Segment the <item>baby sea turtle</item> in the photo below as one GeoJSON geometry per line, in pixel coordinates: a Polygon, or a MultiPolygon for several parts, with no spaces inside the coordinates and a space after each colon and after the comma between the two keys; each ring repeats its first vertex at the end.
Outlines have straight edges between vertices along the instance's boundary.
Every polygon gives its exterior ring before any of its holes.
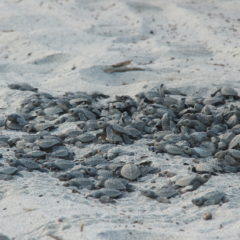
{"type": "Polygon", "coordinates": [[[94,134],[86,133],[84,134],[83,134],[78,137],[77,136],[77,140],[78,140],[83,143],[89,143],[94,141],[95,139],[96,141],[96,136],[94,134]]]}
{"type": "Polygon", "coordinates": [[[13,175],[17,173],[18,171],[19,170],[15,167],[0,167],[0,174],[11,175],[13,175]]]}
{"type": "Polygon", "coordinates": [[[117,157],[120,156],[126,155],[129,156],[133,156],[134,154],[134,152],[130,152],[120,149],[122,148],[116,147],[114,148],[109,149],[106,155],[107,159],[112,160],[117,157]]]}
{"type": "Polygon", "coordinates": [[[212,156],[212,152],[208,149],[204,147],[193,147],[192,149],[195,155],[196,156],[200,158],[204,158],[212,156]]]}
{"type": "Polygon", "coordinates": [[[107,196],[111,198],[118,198],[122,196],[122,192],[118,190],[114,189],[106,188],[102,189],[93,191],[89,194],[90,197],[99,198],[103,196],[107,196]]]}
{"type": "Polygon", "coordinates": [[[238,97],[238,92],[234,89],[230,87],[225,87],[227,86],[221,88],[221,94],[226,97],[238,97]]]}
{"type": "Polygon", "coordinates": [[[31,86],[30,84],[26,83],[12,83],[14,84],[10,84],[7,86],[11,89],[23,91],[30,91],[37,92],[38,90],[38,89],[31,86]]]}
{"type": "Polygon", "coordinates": [[[107,140],[111,143],[116,143],[114,144],[120,143],[124,142],[123,141],[122,137],[115,131],[114,130],[111,126],[107,126],[106,129],[106,140],[107,140]]]}
{"type": "Polygon", "coordinates": [[[72,158],[72,154],[68,149],[67,147],[63,146],[55,146],[52,148],[52,152],[49,154],[53,157],[59,158],[70,159],[72,158]]]}
{"type": "Polygon", "coordinates": [[[51,115],[49,116],[54,115],[58,115],[62,113],[63,113],[63,109],[57,106],[52,106],[54,107],[49,107],[44,109],[44,113],[47,115],[51,115]]]}
{"type": "Polygon", "coordinates": [[[168,199],[176,196],[179,195],[179,191],[175,188],[175,186],[168,184],[170,185],[165,185],[161,187],[161,188],[156,191],[159,196],[163,198],[167,198],[168,199]]]}
{"type": "Polygon", "coordinates": [[[215,205],[220,203],[223,202],[223,203],[227,201],[226,196],[226,194],[222,192],[218,191],[212,191],[210,192],[209,192],[200,197],[193,199],[192,198],[192,203],[197,206],[204,206],[215,205]]]}
{"type": "Polygon", "coordinates": [[[97,165],[104,164],[104,163],[108,163],[108,161],[100,155],[96,155],[94,156],[93,156],[84,160],[85,161],[81,164],[94,167],[97,165]]]}
{"type": "Polygon", "coordinates": [[[229,144],[229,147],[230,149],[235,148],[240,148],[240,134],[237,135],[233,138],[229,144]]]}
{"type": "Polygon", "coordinates": [[[216,96],[214,97],[208,97],[204,99],[203,104],[206,105],[213,105],[215,106],[220,105],[224,103],[224,97],[222,96],[216,96]]]}
{"type": "Polygon", "coordinates": [[[93,181],[89,179],[85,178],[76,178],[72,179],[63,185],[69,187],[69,186],[76,187],[79,189],[88,188],[86,189],[92,190],[94,187],[93,181]]]}
{"type": "Polygon", "coordinates": [[[209,175],[202,176],[196,175],[191,175],[193,176],[189,176],[183,177],[179,179],[175,182],[175,184],[177,187],[184,188],[180,191],[184,192],[187,191],[192,191],[196,189],[203,184],[208,181],[209,177],[209,175]]]}
{"type": "Polygon", "coordinates": [[[61,143],[61,141],[55,138],[50,138],[48,139],[44,139],[36,141],[36,144],[41,148],[39,149],[46,150],[51,149],[53,147],[61,143]]]}
{"type": "Polygon", "coordinates": [[[27,152],[25,156],[31,158],[44,158],[46,156],[46,152],[38,150],[34,150],[27,152]]]}
{"type": "Polygon", "coordinates": [[[234,159],[239,160],[240,160],[240,150],[233,149],[229,149],[227,150],[228,154],[230,154],[234,159]]]}
{"type": "Polygon", "coordinates": [[[221,172],[222,169],[221,168],[219,165],[210,163],[198,163],[200,164],[196,164],[192,169],[193,172],[196,172],[200,174],[209,174],[216,175],[216,172],[221,172]]]}
{"type": "Polygon", "coordinates": [[[63,170],[63,171],[73,168],[75,164],[71,161],[69,160],[59,159],[57,159],[53,161],[53,163],[57,169],[58,168],[59,170],[63,170]]]}
{"type": "Polygon", "coordinates": [[[126,186],[122,180],[117,178],[111,178],[107,179],[104,183],[104,187],[107,188],[119,190],[126,190],[126,186]]]}
{"type": "Polygon", "coordinates": [[[160,196],[155,192],[151,190],[142,190],[140,191],[142,195],[152,199],[155,199],[160,196]]]}
{"type": "Polygon", "coordinates": [[[9,165],[13,167],[18,167],[16,168],[20,167],[20,166],[25,168],[30,171],[35,170],[41,170],[40,165],[33,161],[34,160],[29,159],[25,158],[27,159],[18,159],[20,160],[13,159],[9,159],[8,161],[9,165]]]}
{"type": "Polygon", "coordinates": [[[22,116],[18,114],[11,114],[7,116],[7,119],[5,123],[5,127],[8,129],[15,130],[22,130],[22,129],[27,123],[26,119],[22,116]]]}
{"type": "Polygon", "coordinates": [[[137,165],[129,163],[130,164],[126,164],[122,167],[120,172],[121,176],[127,179],[132,181],[137,179],[140,175],[141,173],[139,167],[137,165]]]}

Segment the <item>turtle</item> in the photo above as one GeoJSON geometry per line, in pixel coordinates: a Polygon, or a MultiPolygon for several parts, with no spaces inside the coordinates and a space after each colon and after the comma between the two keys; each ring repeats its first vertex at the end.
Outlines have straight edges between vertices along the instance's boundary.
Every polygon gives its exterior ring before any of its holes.
{"type": "Polygon", "coordinates": [[[82,128],[79,124],[78,126],[83,129],[83,131],[89,132],[90,131],[94,131],[99,129],[99,126],[97,120],[86,120],[88,121],[84,122],[84,126],[82,128]]]}
{"type": "Polygon", "coordinates": [[[230,142],[229,145],[229,149],[238,148],[240,149],[240,134],[236,135],[230,142]]]}
{"type": "Polygon", "coordinates": [[[224,192],[216,191],[211,191],[206,193],[200,197],[192,199],[192,203],[197,206],[206,206],[219,204],[219,203],[223,202],[223,203],[227,201],[226,194],[224,192]]]}
{"type": "MultiPolygon", "coordinates": [[[[93,112],[86,108],[82,108],[81,110],[82,111],[78,113],[82,115],[78,115],[80,116],[84,115],[87,119],[88,120],[96,120],[97,118],[95,114],[93,112]]],[[[81,116],[80,119],[81,121],[81,116]]]]}
{"type": "Polygon", "coordinates": [[[92,190],[94,187],[93,181],[89,179],[85,178],[76,178],[72,179],[65,183],[64,186],[69,187],[77,187],[79,189],[87,188],[88,190],[92,190]]]}
{"type": "Polygon", "coordinates": [[[21,166],[25,168],[30,171],[35,170],[41,170],[41,169],[40,165],[31,159],[27,158],[23,158],[18,160],[13,159],[9,160],[9,165],[12,166],[17,167],[21,166]]]}
{"type": "Polygon", "coordinates": [[[163,146],[163,150],[167,153],[174,155],[177,155],[188,156],[192,154],[192,151],[190,147],[186,146],[182,147],[174,144],[166,144],[163,146]]]}
{"type": "Polygon", "coordinates": [[[117,133],[116,132],[111,126],[107,126],[106,129],[106,140],[110,142],[111,143],[122,143],[123,141],[122,136],[117,133]]]}
{"type": "Polygon", "coordinates": [[[138,139],[140,138],[142,133],[138,130],[135,128],[128,126],[127,125],[124,129],[128,136],[134,139],[138,139]]]}
{"type": "Polygon", "coordinates": [[[85,96],[74,98],[69,101],[70,104],[74,106],[76,106],[82,104],[90,104],[92,103],[92,99],[91,96],[89,96],[85,95],[85,96]]]}
{"type": "Polygon", "coordinates": [[[45,158],[46,154],[46,152],[45,151],[37,150],[31,150],[33,151],[26,152],[26,153],[25,157],[34,158],[45,158]]]}
{"type": "Polygon", "coordinates": [[[130,163],[123,165],[123,167],[122,167],[120,172],[121,176],[131,181],[135,180],[140,176],[141,172],[138,166],[134,164],[130,163]]]}
{"type": "Polygon", "coordinates": [[[162,198],[164,198],[168,199],[176,196],[179,195],[179,191],[175,188],[176,187],[170,184],[166,185],[165,185],[161,187],[162,188],[156,190],[157,194],[162,198]]]}
{"type": "Polygon", "coordinates": [[[126,155],[129,156],[133,156],[134,154],[134,152],[130,152],[120,149],[122,148],[117,147],[109,149],[106,155],[106,158],[110,160],[112,160],[117,157],[120,156],[126,155]]]}
{"type": "Polygon", "coordinates": [[[228,145],[236,135],[232,132],[231,131],[227,131],[227,132],[220,134],[219,137],[220,141],[222,141],[226,143],[228,145]]]}
{"type": "Polygon", "coordinates": [[[113,175],[112,171],[103,169],[100,169],[97,171],[98,179],[101,179],[105,180],[113,177],[113,175]]]}
{"type": "Polygon", "coordinates": [[[14,175],[15,174],[19,171],[18,170],[16,167],[10,167],[4,166],[6,167],[0,167],[0,174],[10,175],[14,175]]]}
{"type": "Polygon", "coordinates": [[[189,135],[189,139],[188,141],[192,142],[190,143],[196,145],[202,143],[202,142],[207,140],[209,139],[206,132],[194,132],[189,135]]]}
{"type": "Polygon", "coordinates": [[[96,135],[88,133],[83,133],[85,134],[81,134],[81,135],[77,137],[77,140],[83,143],[90,143],[96,140],[96,135]]]}
{"type": "Polygon", "coordinates": [[[175,182],[176,187],[181,188],[181,192],[191,191],[195,190],[200,186],[206,182],[207,182],[210,176],[206,174],[207,175],[202,176],[198,175],[192,175],[184,177],[181,178],[176,181],[175,182]]]}
{"type": "Polygon", "coordinates": [[[107,188],[103,188],[103,189],[92,191],[88,196],[96,198],[99,198],[103,196],[108,196],[110,198],[118,198],[122,196],[122,192],[118,190],[114,189],[107,188]]]}
{"type": "Polygon", "coordinates": [[[216,96],[214,97],[208,97],[204,99],[203,104],[206,105],[212,105],[216,106],[219,105],[224,104],[224,97],[222,96],[216,96]]]}
{"type": "Polygon", "coordinates": [[[51,163],[52,162],[55,167],[56,168],[60,170],[64,170],[63,171],[73,168],[75,164],[74,163],[73,161],[55,158],[51,158],[49,159],[51,163]]]}
{"type": "Polygon", "coordinates": [[[238,124],[234,126],[231,130],[234,134],[240,134],[240,124],[238,124]]]}
{"type": "Polygon", "coordinates": [[[72,155],[69,151],[67,147],[63,146],[55,146],[52,148],[52,152],[49,154],[53,157],[62,158],[69,159],[73,156],[72,155]]]}
{"type": "Polygon", "coordinates": [[[170,117],[168,113],[164,113],[164,114],[161,120],[161,126],[163,131],[166,131],[171,130],[170,125],[170,117]]]}
{"type": "Polygon", "coordinates": [[[170,133],[172,134],[168,134],[163,137],[163,140],[170,144],[175,144],[181,141],[182,141],[182,136],[178,134],[176,134],[170,133]]]}
{"type": "Polygon", "coordinates": [[[193,166],[192,171],[200,174],[207,174],[216,175],[216,172],[221,172],[222,169],[221,168],[219,164],[210,163],[204,162],[205,163],[200,163],[193,166]]]}
{"type": "Polygon", "coordinates": [[[211,125],[214,120],[214,116],[212,115],[208,115],[201,113],[196,113],[195,116],[196,116],[196,120],[198,120],[204,124],[204,125],[209,126],[211,125]]]}
{"type": "Polygon", "coordinates": [[[51,149],[53,147],[60,144],[61,142],[62,141],[56,138],[44,138],[46,139],[38,140],[35,142],[39,147],[40,149],[45,150],[51,149]]]}
{"type": "Polygon", "coordinates": [[[83,164],[86,165],[94,167],[96,167],[96,165],[103,164],[103,163],[107,163],[107,160],[103,157],[100,155],[97,155],[93,156],[84,160],[83,164]]]}
{"type": "Polygon", "coordinates": [[[38,90],[38,88],[35,88],[30,85],[31,84],[25,83],[11,83],[13,84],[9,84],[8,86],[10,89],[24,91],[30,91],[37,92],[38,90]]]}
{"type": "Polygon", "coordinates": [[[234,89],[230,87],[225,86],[223,87],[222,87],[220,91],[223,96],[228,97],[238,97],[238,92],[234,89]]]}
{"type": "Polygon", "coordinates": [[[155,192],[151,190],[142,190],[140,191],[142,195],[152,199],[155,199],[160,196],[155,192]]]}
{"type": "Polygon", "coordinates": [[[105,179],[104,186],[106,188],[107,188],[119,190],[126,190],[126,186],[122,180],[118,178],[110,178],[106,180],[105,179]]]}
{"type": "Polygon", "coordinates": [[[189,106],[193,106],[192,107],[197,103],[202,104],[203,100],[203,98],[199,97],[195,97],[189,96],[185,98],[185,105],[189,106]]]}
{"type": "Polygon", "coordinates": [[[239,123],[239,117],[235,114],[231,116],[226,122],[226,123],[229,128],[232,128],[239,123]]]}
{"type": "MultiPolygon", "coordinates": [[[[228,154],[230,154],[234,159],[239,160],[240,160],[240,150],[233,149],[229,149],[227,150],[228,154]]],[[[239,163],[240,165],[240,162],[239,163]]]]}
{"type": "Polygon", "coordinates": [[[62,113],[63,113],[63,109],[58,106],[54,106],[46,108],[43,110],[44,114],[49,115],[58,115],[62,113]]]}
{"type": "Polygon", "coordinates": [[[22,116],[18,114],[10,114],[8,115],[7,115],[5,123],[5,127],[12,130],[22,130],[22,129],[27,123],[26,119],[22,116]]]}

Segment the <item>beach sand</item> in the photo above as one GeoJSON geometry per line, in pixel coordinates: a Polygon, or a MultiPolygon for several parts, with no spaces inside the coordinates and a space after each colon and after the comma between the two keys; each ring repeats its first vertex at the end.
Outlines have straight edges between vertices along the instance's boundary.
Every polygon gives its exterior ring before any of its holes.
{"type": "MultiPolygon", "coordinates": [[[[240,43],[239,39],[240,23],[240,0],[213,0],[209,1],[185,0],[166,1],[162,0],[97,0],[0,0],[0,114],[13,113],[24,98],[32,93],[8,89],[10,83],[26,82],[42,91],[57,95],[70,91],[85,91],[90,92],[99,91],[112,96],[123,94],[133,96],[139,92],[148,90],[163,83],[168,87],[176,87],[189,94],[205,96],[214,88],[220,86],[231,86],[240,91],[240,43]],[[104,71],[108,66],[131,59],[130,66],[140,68],[145,71],[133,71],[109,73],[104,71]]],[[[8,181],[0,181],[0,232],[15,240],[49,240],[53,239],[72,240],[78,239],[89,240],[126,240],[219,239],[240,240],[240,203],[239,174],[222,174],[213,177],[197,190],[173,199],[171,204],[162,204],[140,195],[139,192],[132,192],[127,197],[117,200],[116,204],[102,204],[98,201],[90,198],[85,198],[86,192],[74,194],[59,181],[48,174],[36,172],[23,172],[24,177],[18,177],[8,181]],[[200,208],[193,205],[191,199],[206,191],[216,189],[226,193],[229,201],[221,206],[217,205],[200,208]],[[207,212],[213,213],[213,219],[209,221],[203,220],[202,215],[207,212]]],[[[164,170],[169,170],[181,175],[188,174],[187,168],[182,165],[191,160],[187,158],[170,156],[166,154],[155,154],[149,151],[143,141],[137,141],[134,145],[122,147],[127,150],[134,151],[136,160],[144,155],[164,170]]],[[[139,190],[151,185],[152,176],[148,176],[134,184],[139,190]]],[[[164,178],[156,178],[156,185],[161,185],[168,181],[164,178]]],[[[120,157],[119,160],[127,161],[132,157],[120,157]]]]}

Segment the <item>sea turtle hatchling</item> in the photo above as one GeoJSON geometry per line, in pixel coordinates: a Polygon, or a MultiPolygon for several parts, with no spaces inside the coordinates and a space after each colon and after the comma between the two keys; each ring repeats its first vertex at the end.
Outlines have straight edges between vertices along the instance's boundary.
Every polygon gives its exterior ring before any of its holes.
{"type": "Polygon", "coordinates": [[[44,114],[52,116],[50,115],[58,115],[62,113],[63,113],[63,109],[57,106],[55,106],[51,107],[45,108],[43,112],[44,112],[44,114]]]}
{"type": "Polygon", "coordinates": [[[31,86],[30,84],[26,83],[11,83],[13,84],[9,84],[8,86],[10,89],[24,91],[30,91],[37,92],[38,90],[38,89],[31,86]]]}
{"type": "Polygon", "coordinates": [[[141,172],[138,166],[134,164],[128,163],[130,164],[126,164],[122,167],[120,172],[121,176],[127,179],[132,181],[137,179],[140,176],[141,172]]]}
{"type": "Polygon", "coordinates": [[[192,199],[192,203],[197,206],[204,206],[215,205],[220,203],[223,202],[223,203],[227,201],[226,196],[226,194],[222,192],[218,191],[212,191],[205,194],[200,197],[192,199]]]}
{"type": "Polygon", "coordinates": [[[226,87],[222,87],[220,91],[223,96],[228,97],[238,97],[238,92],[234,89],[230,87],[224,86],[226,87]]]}
{"type": "Polygon", "coordinates": [[[36,143],[40,148],[40,149],[45,150],[51,149],[53,147],[61,143],[61,141],[59,139],[55,138],[51,138],[47,139],[37,140],[36,143]]]}
{"type": "Polygon", "coordinates": [[[90,143],[94,141],[95,139],[96,141],[96,136],[93,134],[87,133],[83,133],[85,134],[81,134],[81,135],[77,137],[77,141],[78,140],[83,143],[90,143]]]}
{"type": "Polygon", "coordinates": [[[125,182],[120,180],[122,179],[114,178],[111,178],[107,179],[104,183],[104,187],[107,188],[119,190],[126,190],[126,185],[123,183],[125,182]]]}
{"type": "Polygon", "coordinates": [[[10,159],[7,161],[10,166],[15,167],[23,167],[29,171],[36,170],[41,170],[40,165],[33,161],[34,160],[29,159],[25,158],[27,159],[20,159],[18,160],[14,159],[10,159]]]}
{"type": "Polygon", "coordinates": [[[191,191],[195,190],[200,186],[206,182],[207,182],[210,176],[208,175],[201,176],[197,175],[191,175],[193,176],[189,176],[183,177],[179,179],[175,182],[175,185],[180,188],[182,188],[181,191],[182,192],[191,191]]]}
{"type": "Polygon", "coordinates": [[[235,148],[240,148],[240,134],[238,135],[237,135],[233,138],[229,144],[229,147],[230,149],[235,148]]]}
{"type": "Polygon", "coordinates": [[[27,152],[25,156],[31,158],[44,158],[46,156],[46,152],[38,150],[32,150],[28,152],[27,152]]]}
{"type": "Polygon", "coordinates": [[[106,129],[106,140],[110,142],[111,143],[116,143],[114,144],[120,143],[124,142],[123,141],[122,137],[117,133],[115,132],[111,126],[107,126],[106,129]]]}
{"type": "Polygon", "coordinates": [[[15,167],[0,167],[0,174],[11,175],[13,175],[17,173],[18,171],[19,170],[15,167]]]}
{"type": "Polygon", "coordinates": [[[201,163],[194,165],[194,167],[192,169],[193,172],[196,172],[200,174],[207,174],[216,175],[216,172],[221,172],[222,170],[220,166],[216,164],[210,163],[205,162],[207,163],[201,163]]]}
{"type": "Polygon", "coordinates": [[[89,179],[85,178],[76,178],[72,179],[64,184],[64,186],[70,187],[69,186],[73,187],[77,187],[79,189],[88,188],[86,189],[92,190],[94,187],[93,181],[89,179]]]}
{"type": "Polygon", "coordinates": [[[107,188],[103,188],[103,189],[92,191],[88,196],[96,198],[99,198],[103,196],[107,196],[111,198],[118,198],[122,196],[122,192],[118,190],[114,189],[107,188]]]}

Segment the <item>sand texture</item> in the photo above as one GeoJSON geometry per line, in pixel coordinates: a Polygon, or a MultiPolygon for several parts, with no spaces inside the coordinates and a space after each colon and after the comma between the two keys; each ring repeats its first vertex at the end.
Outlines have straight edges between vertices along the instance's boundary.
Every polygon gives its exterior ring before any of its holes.
{"type": "MultiPolygon", "coordinates": [[[[68,92],[84,91],[90,94],[97,91],[108,95],[112,98],[117,95],[129,95],[133,97],[138,93],[164,84],[168,88],[176,88],[192,96],[208,96],[216,87],[231,86],[240,93],[240,0],[211,0],[207,1],[187,0],[96,0],[0,0],[0,114],[4,115],[16,112],[24,98],[31,96],[32,92],[9,89],[9,84],[26,82],[44,92],[58,96],[68,92]],[[123,62],[122,66],[111,66],[123,62]]],[[[0,180],[0,232],[13,240],[73,240],[77,239],[88,240],[193,240],[208,239],[235,240],[240,239],[240,185],[239,173],[229,173],[213,175],[207,182],[197,189],[172,198],[170,203],[161,203],[140,194],[140,190],[162,186],[177,178],[149,174],[132,183],[137,190],[129,193],[114,203],[103,204],[96,199],[86,197],[89,193],[85,188],[78,193],[74,193],[51,174],[37,171],[22,171],[20,176],[14,176],[13,180],[5,181],[0,180]],[[229,200],[222,204],[199,207],[193,204],[191,200],[207,192],[216,190],[224,192],[229,200]],[[209,211],[212,215],[212,219],[207,221],[202,218],[209,211]]],[[[178,177],[190,175],[193,158],[151,152],[146,144],[146,139],[140,139],[129,145],[119,146],[124,150],[134,153],[134,156],[119,156],[117,161],[127,163],[131,162],[140,163],[143,159],[150,161],[162,171],[174,172],[178,177]]],[[[92,150],[97,149],[97,145],[91,144],[77,151],[75,157],[80,157],[92,150]]],[[[5,164],[5,160],[15,156],[4,148],[0,147],[3,157],[0,162],[5,164]]],[[[1,127],[0,135],[8,134],[22,137],[18,131],[9,132],[1,127]]]]}

